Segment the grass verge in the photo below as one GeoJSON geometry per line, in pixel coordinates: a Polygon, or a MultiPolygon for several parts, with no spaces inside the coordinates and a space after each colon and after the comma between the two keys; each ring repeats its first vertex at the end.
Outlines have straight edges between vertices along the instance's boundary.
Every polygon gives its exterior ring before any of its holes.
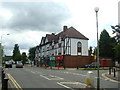
{"type": "MultiPolygon", "coordinates": [[[[82,68],[82,70],[98,70],[98,68],[82,68]]],[[[107,68],[99,68],[99,70],[110,70],[107,68]]]]}

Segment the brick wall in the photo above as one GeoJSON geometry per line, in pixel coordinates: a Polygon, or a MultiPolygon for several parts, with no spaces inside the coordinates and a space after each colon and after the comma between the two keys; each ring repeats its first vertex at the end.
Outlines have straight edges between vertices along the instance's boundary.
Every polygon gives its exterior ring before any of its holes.
{"type": "Polygon", "coordinates": [[[64,58],[64,63],[65,67],[78,67],[88,64],[92,63],[93,59],[93,57],[91,56],[77,56],[65,55],[64,58]]]}

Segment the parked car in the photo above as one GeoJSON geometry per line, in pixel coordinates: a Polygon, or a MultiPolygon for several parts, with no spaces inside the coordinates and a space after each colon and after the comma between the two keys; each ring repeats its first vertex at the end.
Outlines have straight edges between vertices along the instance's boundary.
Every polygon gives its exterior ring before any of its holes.
{"type": "Polygon", "coordinates": [[[18,61],[16,64],[16,68],[23,68],[23,66],[22,62],[18,61]]]}
{"type": "Polygon", "coordinates": [[[8,61],[6,61],[5,64],[5,68],[12,68],[12,62],[8,61]]]}
{"type": "Polygon", "coordinates": [[[85,68],[93,68],[98,67],[94,64],[89,64],[85,65],[85,68]]]}
{"type": "MultiPolygon", "coordinates": [[[[93,63],[82,66],[80,67],[83,68],[97,68],[98,65],[97,62],[93,62],[93,63]]],[[[99,66],[100,68],[100,63],[99,66]]]]}

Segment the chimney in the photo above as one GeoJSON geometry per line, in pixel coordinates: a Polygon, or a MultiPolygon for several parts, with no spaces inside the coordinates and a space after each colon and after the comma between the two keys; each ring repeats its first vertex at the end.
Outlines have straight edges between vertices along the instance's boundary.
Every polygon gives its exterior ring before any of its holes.
{"type": "Polygon", "coordinates": [[[67,26],[63,26],[63,31],[65,32],[67,30],[67,26]]]}
{"type": "Polygon", "coordinates": [[[52,35],[55,35],[55,33],[52,33],[52,35]]]}

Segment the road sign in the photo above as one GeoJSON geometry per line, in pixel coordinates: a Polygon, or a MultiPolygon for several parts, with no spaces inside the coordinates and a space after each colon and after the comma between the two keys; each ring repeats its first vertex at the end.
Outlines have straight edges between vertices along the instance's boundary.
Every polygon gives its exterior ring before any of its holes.
{"type": "Polygon", "coordinates": [[[50,57],[50,61],[53,60],[55,60],[55,58],[56,57],[52,56],[50,57]]]}

